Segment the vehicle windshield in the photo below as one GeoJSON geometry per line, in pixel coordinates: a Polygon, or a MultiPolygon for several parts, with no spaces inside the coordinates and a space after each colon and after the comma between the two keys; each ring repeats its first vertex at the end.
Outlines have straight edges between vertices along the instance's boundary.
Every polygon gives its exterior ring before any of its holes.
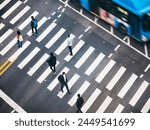
{"type": "Polygon", "coordinates": [[[147,32],[150,32],[150,15],[145,15],[143,18],[143,30],[147,32]]]}

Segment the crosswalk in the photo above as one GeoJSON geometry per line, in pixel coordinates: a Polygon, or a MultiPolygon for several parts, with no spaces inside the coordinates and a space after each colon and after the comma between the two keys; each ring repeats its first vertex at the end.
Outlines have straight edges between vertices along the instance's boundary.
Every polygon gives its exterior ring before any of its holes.
{"type": "MultiPolygon", "coordinates": [[[[44,30],[36,37],[35,41],[37,41],[34,48],[30,49],[32,42],[29,40],[24,40],[23,47],[18,49],[14,52],[15,51],[11,51],[15,48],[16,42],[16,37],[10,36],[16,33],[11,28],[5,31],[0,38],[0,44],[5,42],[7,38],[10,42],[5,43],[4,47],[0,51],[0,55],[4,56],[9,53],[12,55],[7,59],[11,62],[15,60],[20,57],[20,59],[17,63],[17,67],[22,70],[29,65],[32,61],[32,67],[28,68],[27,75],[34,77],[37,73],[40,68],[44,71],[37,76],[39,77],[34,80],[41,84],[46,81],[49,83],[46,87],[49,92],[56,91],[56,89],[59,85],[59,82],[57,78],[62,72],[66,72],[67,75],[74,74],[68,77],[68,85],[70,90],[74,90],[74,88],[78,87],[71,94],[67,103],[69,105],[72,107],[75,105],[77,98],[77,94],[79,93],[84,96],[88,90],[92,87],[93,93],[88,95],[82,108],[82,112],[88,112],[93,106],[96,100],[99,100],[102,95],[103,91],[98,85],[103,82],[104,82],[106,77],[109,76],[111,77],[111,71],[115,72],[114,76],[107,81],[106,88],[109,93],[117,87],[121,90],[117,93],[115,98],[118,98],[122,101],[124,99],[126,94],[128,94],[130,89],[135,86],[139,79],[138,76],[123,66],[118,65],[118,63],[112,59],[108,58],[106,55],[101,52],[97,53],[97,49],[89,45],[83,40],[79,38],[73,47],[73,56],[70,56],[67,49],[67,45],[66,40],[67,30],[54,21],[47,23],[47,19],[44,15],[41,19],[38,19],[38,29],[41,29],[43,25],[47,26],[45,30],[44,30]],[[59,55],[63,54],[65,55],[64,59],[67,63],[71,63],[75,69],[80,71],[83,75],[94,78],[94,83],[98,86],[92,86],[90,80],[82,78],[82,75],[76,71],[72,71],[72,68],[68,68],[68,66],[63,67],[61,70],[52,81],[47,81],[47,78],[53,73],[48,66],[45,69],[44,65],[49,57],[49,53],[43,52],[39,46],[36,45],[43,44],[44,39],[50,35],[52,31],[54,36],[45,43],[44,44],[45,49],[51,49],[54,45],[59,44],[58,48],[55,48],[54,52],[59,58],[59,55]],[[128,77],[124,84],[120,82],[121,78],[127,75],[128,72],[128,77]],[[24,58],[21,60],[22,54],[22,53],[28,50],[28,53],[24,54],[24,58]],[[81,70],[82,66],[87,66],[85,70],[81,70]],[[42,53],[41,57],[37,57],[38,53],[42,53]],[[96,53],[96,56],[93,60],[92,56],[96,53]],[[77,84],[82,81],[82,85],[81,83],[79,87],[77,84]],[[120,86],[116,86],[119,81],[120,86]],[[77,58],[76,57],[77,55],[81,55],[77,58]],[[91,60],[93,62],[87,62],[91,60]],[[81,50],[83,52],[80,54],[81,50]]],[[[30,12],[28,17],[21,22],[17,27],[20,31],[30,25],[31,16],[37,17],[41,14],[36,11],[31,12],[31,8],[27,5],[21,8],[23,9],[17,15],[11,19],[10,22],[13,25],[20,19],[28,12],[30,12]]],[[[130,99],[129,103],[133,108],[141,98],[145,91],[149,86],[148,82],[144,80],[140,85],[136,87],[136,91],[135,92],[130,99]]],[[[98,108],[95,112],[100,113],[104,113],[111,104],[114,99],[110,94],[102,101],[101,105],[97,104],[98,108]]],[[[10,7],[1,17],[6,20],[18,8],[23,4],[21,1],[18,1],[10,7]]],[[[110,111],[116,113],[122,113],[125,107],[120,101],[116,106],[112,106],[114,111],[110,111]]],[[[141,112],[148,112],[150,108],[150,97],[141,110],[141,112]]],[[[59,91],[56,96],[62,100],[66,95],[67,91],[64,87],[64,92],[59,91]]],[[[9,4],[12,0],[4,0],[0,5],[0,9],[2,9],[9,4]]],[[[26,33],[30,38],[32,35],[32,31],[28,29],[26,33]]],[[[0,23],[0,30],[6,26],[5,23],[0,23]]],[[[58,60],[56,67],[61,66],[61,61],[58,60]]],[[[73,38],[76,38],[76,35],[72,32],[70,36],[73,38]]]]}

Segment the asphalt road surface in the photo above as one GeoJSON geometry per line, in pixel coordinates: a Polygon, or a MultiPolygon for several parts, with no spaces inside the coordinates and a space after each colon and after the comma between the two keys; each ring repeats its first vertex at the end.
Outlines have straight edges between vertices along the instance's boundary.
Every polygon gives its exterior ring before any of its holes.
{"type": "Polygon", "coordinates": [[[0,3],[0,98],[0,112],[3,113],[17,112],[40,113],[75,113],[77,109],[75,103],[77,99],[77,94],[79,93],[83,96],[85,103],[83,104],[82,111],[88,113],[114,113],[146,113],[150,112],[150,70],[149,45],[142,45],[136,41],[121,34],[120,32],[101,20],[97,20],[94,16],[70,3],[60,0],[23,0],[11,0],[7,1],[1,0],[0,3]],[[68,80],[68,84],[71,94],[66,94],[66,88],[64,88],[64,93],[60,92],[60,85],[57,78],[63,71],[67,73],[68,80]],[[54,54],[57,58],[56,74],[54,76],[46,61],[50,55],[50,52],[54,52],[54,54]],[[67,47],[66,40],[68,34],[74,37],[73,56],[69,56],[69,51],[67,47]],[[31,25],[30,27],[31,16],[35,16],[38,21],[38,34],[31,34],[31,25]],[[20,30],[24,38],[23,47],[18,49],[16,42],[16,34],[17,30],[20,30]]]}

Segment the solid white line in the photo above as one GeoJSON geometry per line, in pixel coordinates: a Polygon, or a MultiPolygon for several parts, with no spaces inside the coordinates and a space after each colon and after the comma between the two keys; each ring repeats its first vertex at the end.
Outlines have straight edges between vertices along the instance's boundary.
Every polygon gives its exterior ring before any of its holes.
{"type": "Polygon", "coordinates": [[[7,46],[2,49],[4,50],[1,50],[0,54],[3,56],[14,46],[17,42],[16,36],[7,46]]]}
{"type": "Polygon", "coordinates": [[[148,51],[147,44],[144,44],[145,55],[148,57],[148,51]]]}
{"type": "Polygon", "coordinates": [[[143,107],[141,111],[143,113],[147,113],[149,111],[150,107],[150,98],[149,98],[143,107]]]}
{"type": "Polygon", "coordinates": [[[99,83],[104,79],[108,72],[112,69],[116,62],[114,60],[110,60],[109,62],[102,71],[97,77],[95,80],[99,83]]]}
{"type": "Polygon", "coordinates": [[[7,103],[16,111],[19,113],[26,113],[26,111],[24,110],[16,103],[9,97],[1,90],[0,91],[0,97],[7,103]]]}
{"type": "Polygon", "coordinates": [[[103,53],[100,53],[94,61],[85,72],[85,74],[89,75],[88,76],[93,72],[103,59],[105,56],[103,53]]]}
{"type": "MultiPolygon", "coordinates": [[[[52,71],[51,71],[50,67],[47,67],[47,68],[37,80],[39,83],[42,83],[48,76],[52,71]]],[[[56,68],[59,63],[57,60],[56,68]]]]}
{"type": "Polygon", "coordinates": [[[45,47],[49,49],[61,36],[66,30],[63,28],[61,28],[55,35],[45,46],[45,47]]]}
{"type": "Polygon", "coordinates": [[[23,44],[22,48],[20,48],[8,59],[11,63],[12,62],[18,58],[20,56],[18,55],[22,55],[21,54],[31,43],[28,41],[27,41],[23,44]]]}
{"type": "Polygon", "coordinates": [[[84,54],[78,61],[74,66],[79,69],[82,65],[88,58],[92,53],[92,52],[96,49],[90,46],[89,48],[84,54]]]}
{"type": "MultiPolygon", "coordinates": [[[[69,80],[68,84],[68,88],[71,89],[76,82],[78,80],[80,76],[78,74],[74,74],[74,76],[69,80]]],[[[65,95],[67,92],[66,88],[64,86],[63,92],[64,90],[63,94],[60,90],[59,93],[58,92],[57,96],[62,99],[65,95]]]]}
{"type": "Polygon", "coordinates": [[[69,70],[66,66],[59,74],[51,83],[47,88],[48,89],[51,91],[55,88],[58,83],[59,83],[58,78],[59,75],[63,73],[61,72],[65,72],[67,74],[69,70]]]}
{"type": "Polygon", "coordinates": [[[145,81],[143,81],[143,82],[139,88],[136,92],[135,94],[130,101],[129,104],[133,106],[134,107],[137,102],[140,98],[146,89],[148,87],[149,83],[145,81]]]}
{"type": "Polygon", "coordinates": [[[10,9],[1,16],[4,20],[5,19],[18,7],[23,3],[21,1],[17,1],[10,9]]]}
{"type": "Polygon", "coordinates": [[[11,0],[7,0],[3,1],[0,5],[0,10],[6,6],[11,0]]]}
{"type": "MultiPolygon", "coordinates": [[[[133,50],[137,52],[141,55],[150,60],[150,57],[145,56],[144,54],[132,46],[128,44],[128,43],[124,41],[120,38],[118,37],[114,34],[113,34],[108,30],[103,27],[97,23],[96,23],[88,17],[84,15],[75,9],[73,8],[69,5],[67,5],[68,7],[74,11],[79,14],[86,19],[93,23],[100,28],[114,37],[120,41],[125,44],[129,47],[133,49],[133,50]]],[[[62,3],[64,4],[66,3],[61,0],[58,0],[62,3]]]]}
{"type": "Polygon", "coordinates": [[[36,41],[41,42],[52,30],[57,24],[55,23],[51,23],[46,29],[36,40],[36,41]]]}
{"type": "Polygon", "coordinates": [[[31,76],[40,68],[40,66],[48,59],[49,55],[45,53],[35,65],[26,73],[31,76]]]}
{"type": "MultiPolygon", "coordinates": [[[[58,56],[67,46],[67,38],[59,47],[55,52],[58,56]]],[[[75,38],[75,35],[71,34],[70,37],[75,38]]]]}
{"type": "Polygon", "coordinates": [[[1,23],[0,24],[0,30],[6,25],[2,23],[1,23]]]}
{"type": "Polygon", "coordinates": [[[91,27],[90,25],[84,32],[87,32],[91,27]]]}
{"type": "Polygon", "coordinates": [[[132,74],[128,81],[126,83],[123,87],[118,94],[119,97],[122,98],[124,97],[127,92],[133,84],[137,78],[138,76],[134,74],[132,74]]]}
{"type": "Polygon", "coordinates": [[[72,106],[76,103],[77,98],[77,94],[78,94],[82,95],[87,89],[90,85],[91,84],[87,81],[85,81],[79,89],[69,101],[68,103],[71,107],[72,106]]]}
{"type": "Polygon", "coordinates": [[[112,79],[108,84],[106,87],[108,90],[112,90],[112,89],[122,76],[126,70],[126,68],[122,67],[121,67],[112,79]]]}
{"type": "Polygon", "coordinates": [[[97,113],[104,113],[104,112],[107,108],[111,102],[112,100],[112,98],[108,96],[107,97],[103,102],[96,112],[97,113]]]}
{"type": "Polygon", "coordinates": [[[123,105],[119,104],[115,110],[114,113],[121,113],[123,111],[124,107],[123,105]]]}
{"type": "MultiPolygon", "coordinates": [[[[45,18],[44,16],[38,23],[38,28],[40,28],[47,20],[46,16],[45,18]]],[[[28,31],[27,35],[31,36],[32,35],[32,31],[30,31],[32,30],[28,31]]]]}
{"type": "Polygon", "coordinates": [[[150,67],[150,64],[149,64],[144,71],[145,72],[147,72],[150,67]]]}
{"type": "MultiPolygon", "coordinates": [[[[81,48],[85,43],[83,40],[80,40],[77,44],[73,49],[72,52],[73,50],[73,55],[75,55],[81,48]]],[[[69,53],[65,58],[65,59],[68,63],[73,57],[74,56],[70,56],[69,53]]]]}
{"type": "Polygon", "coordinates": [[[36,17],[39,13],[36,11],[34,11],[22,24],[18,27],[21,31],[22,30],[29,24],[31,20],[31,16],[32,16],[36,17]]]}
{"type": "Polygon", "coordinates": [[[12,29],[8,29],[10,30],[6,30],[8,31],[4,33],[0,38],[0,43],[1,43],[14,31],[12,29]]]}
{"type": "Polygon", "coordinates": [[[25,65],[27,65],[32,58],[33,60],[33,58],[40,50],[37,46],[34,50],[33,49],[31,53],[30,51],[30,54],[17,66],[21,69],[23,69],[25,65]]]}
{"type": "Polygon", "coordinates": [[[31,7],[27,6],[22,10],[20,10],[22,11],[18,13],[10,22],[12,24],[16,23],[30,8],[31,7]]]}
{"type": "Polygon", "coordinates": [[[83,106],[82,109],[83,112],[87,112],[87,111],[91,106],[100,94],[101,93],[101,89],[100,91],[97,87],[96,89],[89,98],[83,106]]]}

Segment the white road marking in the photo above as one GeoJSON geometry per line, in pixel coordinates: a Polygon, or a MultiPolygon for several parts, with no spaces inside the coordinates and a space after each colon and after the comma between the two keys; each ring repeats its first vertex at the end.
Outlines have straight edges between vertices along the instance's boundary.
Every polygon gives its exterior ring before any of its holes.
{"type": "Polygon", "coordinates": [[[87,81],[85,81],[79,89],[69,101],[68,103],[71,107],[72,106],[76,103],[77,98],[77,94],[78,94],[82,95],[87,89],[90,85],[91,84],[87,81]]]}
{"type": "Polygon", "coordinates": [[[20,10],[22,11],[18,13],[10,22],[11,24],[15,24],[26,12],[31,8],[28,6],[27,6],[22,10],[20,10]]]}
{"type": "Polygon", "coordinates": [[[112,98],[108,96],[106,98],[96,112],[97,113],[104,113],[104,112],[107,108],[111,102],[112,100],[112,98]]]}
{"type": "Polygon", "coordinates": [[[31,43],[28,41],[27,41],[23,44],[22,48],[20,48],[8,59],[11,63],[12,62],[18,58],[21,54],[31,43]]]}
{"type": "Polygon", "coordinates": [[[0,10],[4,8],[11,0],[7,0],[3,1],[0,5],[0,10]]]}
{"type": "Polygon", "coordinates": [[[106,87],[108,90],[112,90],[112,89],[122,76],[125,72],[126,70],[127,69],[123,67],[122,66],[111,80],[106,87]]]}
{"type": "Polygon", "coordinates": [[[21,31],[22,30],[29,24],[31,20],[31,16],[32,16],[36,17],[39,13],[36,11],[34,11],[22,24],[18,27],[21,31]]]}
{"type": "Polygon", "coordinates": [[[89,48],[84,54],[78,61],[74,66],[79,69],[82,65],[88,58],[92,53],[92,52],[96,49],[90,46],[89,48]]]}
{"type": "Polygon", "coordinates": [[[119,104],[115,110],[114,113],[121,113],[123,111],[124,107],[123,105],[119,104]]]}
{"type": "MultiPolygon", "coordinates": [[[[52,71],[51,71],[50,67],[47,67],[47,68],[37,80],[39,83],[42,83],[48,76],[52,71]]],[[[56,68],[59,63],[57,60],[56,68]]]]}
{"type": "Polygon", "coordinates": [[[0,24],[0,30],[6,25],[2,23],[1,23],[0,24]]]}
{"type": "MultiPolygon", "coordinates": [[[[47,20],[46,16],[45,18],[44,16],[38,23],[38,28],[40,28],[47,20]]],[[[32,35],[32,31],[31,30],[26,34],[30,36],[32,35]]]]}
{"type": "Polygon", "coordinates": [[[114,60],[110,60],[109,62],[102,71],[97,77],[95,80],[99,83],[104,79],[108,72],[112,69],[116,62],[114,60]]]}
{"type": "Polygon", "coordinates": [[[49,49],[57,40],[61,37],[66,30],[63,28],[61,28],[55,35],[45,46],[45,47],[49,49]]]}
{"type": "Polygon", "coordinates": [[[113,50],[116,51],[119,49],[120,45],[119,45],[113,50]]]}
{"type": "Polygon", "coordinates": [[[148,57],[148,51],[147,44],[144,44],[145,55],[148,57]]]}
{"type": "Polygon", "coordinates": [[[40,50],[37,46],[34,50],[33,49],[31,53],[30,51],[30,54],[17,66],[21,69],[23,69],[25,65],[26,66],[29,62],[32,58],[33,60],[33,58],[40,50]]]}
{"type": "Polygon", "coordinates": [[[103,59],[105,56],[103,53],[100,53],[94,61],[85,72],[85,74],[89,75],[88,76],[93,72],[103,59]]]}
{"type": "Polygon", "coordinates": [[[101,93],[101,89],[100,91],[97,87],[96,89],[89,98],[83,106],[82,109],[83,112],[87,112],[87,111],[91,106],[100,94],[101,93]]]}
{"type": "Polygon", "coordinates": [[[149,64],[144,71],[145,72],[147,72],[150,67],[150,64],[149,64]]]}
{"type": "Polygon", "coordinates": [[[55,23],[51,23],[46,29],[36,40],[36,41],[41,42],[52,30],[57,24],[55,23]]]}
{"type": "Polygon", "coordinates": [[[141,111],[143,113],[147,113],[149,111],[150,107],[150,98],[149,98],[143,107],[141,111]]]}
{"type": "MultiPolygon", "coordinates": [[[[67,38],[59,47],[55,52],[58,56],[67,46],[67,38]]],[[[70,37],[75,38],[75,35],[71,34],[70,37]]]]}
{"type": "Polygon", "coordinates": [[[133,84],[137,78],[138,76],[134,74],[131,75],[131,76],[123,87],[118,94],[119,97],[122,98],[123,98],[133,84]]]}
{"type": "MultiPolygon", "coordinates": [[[[73,55],[75,55],[81,48],[85,43],[83,40],[80,40],[73,49],[72,52],[73,50],[73,55]]],[[[65,59],[68,63],[73,57],[74,56],[70,56],[69,53],[65,58],[65,59]]]]}
{"type": "Polygon", "coordinates": [[[109,58],[111,58],[113,54],[114,53],[110,53],[108,57],[109,58]]]}
{"type": "Polygon", "coordinates": [[[87,32],[91,27],[90,25],[84,32],[87,32]]]}
{"type": "Polygon", "coordinates": [[[26,73],[31,76],[40,68],[40,66],[44,63],[46,63],[44,62],[48,59],[49,55],[45,53],[35,65],[26,73]]]}
{"type": "Polygon", "coordinates": [[[8,96],[1,90],[0,91],[0,97],[13,108],[13,109],[19,113],[25,113],[27,112],[23,109],[16,103],[8,96]]]}
{"type": "Polygon", "coordinates": [[[135,94],[130,101],[129,104],[133,106],[134,107],[137,102],[140,98],[146,89],[148,87],[149,83],[145,81],[143,81],[143,82],[135,94]]]}
{"type": "Polygon", "coordinates": [[[65,72],[67,74],[69,70],[66,66],[59,74],[52,82],[47,88],[48,89],[51,91],[55,88],[58,83],[59,83],[58,78],[59,75],[63,73],[61,72],[65,72]]]}
{"type": "Polygon", "coordinates": [[[10,9],[1,16],[4,20],[5,19],[18,7],[23,3],[21,1],[17,1],[10,9]]]}
{"type": "MultiPolygon", "coordinates": [[[[71,89],[76,82],[78,80],[80,76],[78,74],[74,74],[74,76],[69,80],[68,84],[68,88],[71,89]]],[[[67,92],[66,88],[64,86],[63,92],[64,90],[63,94],[60,90],[59,93],[58,92],[57,96],[62,99],[65,95],[67,92]]]]}
{"type": "Polygon", "coordinates": [[[4,50],[1,50],[0,54],[3,56],[14,46],[17,42],[16,36],[7,46],[2,49],[4,50]]]}
{"type": "Polygon", "coordinates": [[[11,29],[7,30],[0,38],[0,43],[1,43],[14,31],[11,29]]]}
{"type": "MultiPolygon", "coordinates": [[[[128,44],[128,43],[124,41],[120,38],[116,36],[116,35],[112,33],[108,30],[97,23],[96,23],[91,19],[88,17],[84,15],[80,12],[75,9],[69,5],[67,5],[68,7],[74,11],[79,14],[86,19],[93,23],[100,28],[114,37],[120,41],[125,44],[132,49],[137,52],[141,55],[148,59],[149,61],[150,59],[150,57],[148,57],[144,54],[132,46],[128,44]]],[[[65,2],[61,0],[58,0],[62,3],[65,4],[65,2]]],[[[129,42],[130,42],[130,41],[129,40],[129,42]]]]}

